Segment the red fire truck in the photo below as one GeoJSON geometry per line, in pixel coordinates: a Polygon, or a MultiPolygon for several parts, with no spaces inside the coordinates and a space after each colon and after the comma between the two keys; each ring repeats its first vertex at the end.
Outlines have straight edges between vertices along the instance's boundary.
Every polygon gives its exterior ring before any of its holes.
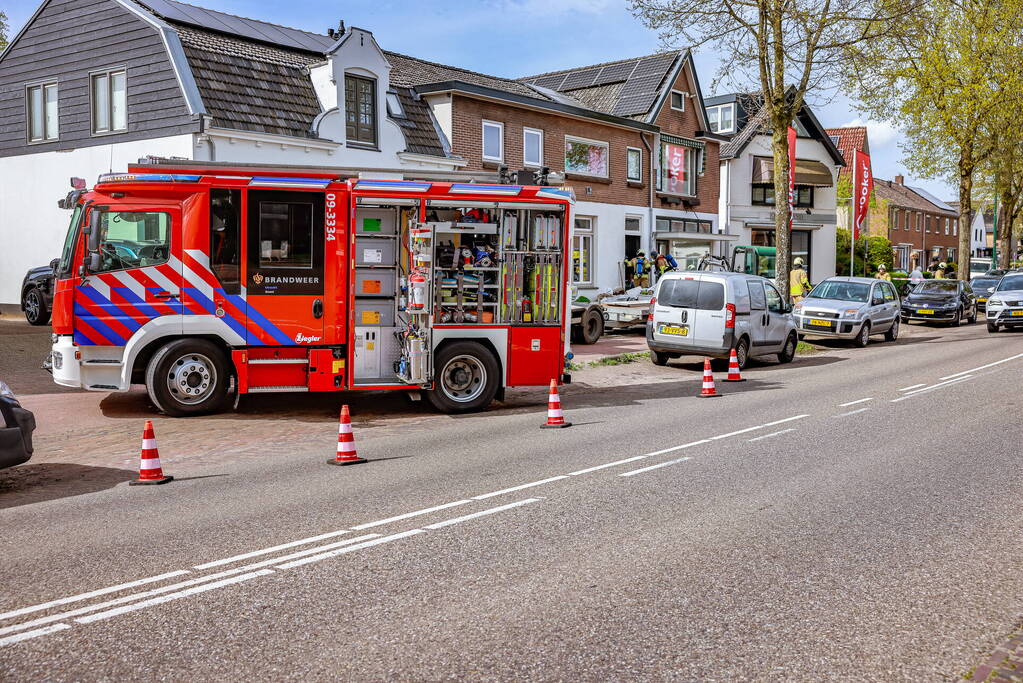
{"type": "Polygon", "coordinates": [[[104,174],[90,191],[81,184],[60,204],[73,212],[57,274],[53,310],[52,372],[56,383],[99,391],[127,391],[132,384],[145,384],[154,405],[170,416],[205,414],[223,409],[233,395],[273,392],[314,392],[397,389],[423,391],[433,407],[450,413],[481,410],[508,387],[545,386],[553,379],[565,383],[568,279],[572,191],[551,187],[342,177],[338,172],[234,167],[194,167],[132,165],[127,173],[104,174]]]}

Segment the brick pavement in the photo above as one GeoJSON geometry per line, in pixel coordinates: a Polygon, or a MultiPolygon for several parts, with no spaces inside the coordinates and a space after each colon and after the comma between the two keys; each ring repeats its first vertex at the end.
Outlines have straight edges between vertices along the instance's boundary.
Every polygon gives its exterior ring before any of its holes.
{"type": "Polygon", "coordinates": [[[994,649],[990,656],[977,668],[963,677],[969,680],[988,683],[1023,683],[1023,618],[1021,618],[1008,640],[994,649]]]}

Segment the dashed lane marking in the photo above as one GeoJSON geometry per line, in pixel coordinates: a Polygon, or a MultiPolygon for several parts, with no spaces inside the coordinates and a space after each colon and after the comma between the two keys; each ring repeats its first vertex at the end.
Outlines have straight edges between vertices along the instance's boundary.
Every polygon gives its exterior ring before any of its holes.
{"type": "Polygon", "coordinates": [[[382,537],[359,544],[296,560],[275,566],[275,569],[289,569],[335,557],[365,548],[390,542],[426,532],[422,529],[414,529],[409,531],[382,537]]]}
{"type": "Polygon", "coordinates": [[[929,393],[933,390],[969,379],[973,377],[973,375],[965,375],[953,379],[910,391],[900,398],[893,399],[889,402],[899,402],[925,393],[929,393]]]}
{"type": "Polygon", "coordinates": [[[490,515],[532,503],[539,502],[540,498],[531,498],[523,500],[463,516],[450,519],[435,523],[424,527],[425,529],[432,530],[438,529],[467,521],[481,517],[490,515]]]}
{"type": "Polygon", "coordinates": [[[576,476],[632,462],[644,459],[649,456],[644,455],[640,455],[624,459],[591,467],[569,473],[572,476],[576,476]]]}
{"type": "Polygon", "coordinates": [[[362,530],[395,522],[446,509],[471,503],[471,500],[465,499],[436,506],[375,521],[351,527],[354,530],[362,530]]]}
{"type": "Polygon", "coordinates": [[[899,392],[911,390],[913,389],[928,386],[924,383],[919,383],[921,384],[916,384],[906,387],[898,389],[899,392]]]}
{"type": "Polygon", "coordinates": [[[194,566],[193,569],[197,570],[201,570],[224,565],[262,555],[267,554],[301,545],[339,536],[351,532],[347,529],[322,534],[263,549],[250,552],[194,566]]]}
{"type": "Polygon", "coordinates": [[[791,432],[796,431],[795,428],[789,428],[782,430],[753,438],[748,440],[750,442],[755,442],[763,440],[791,432]]]}
{"type": "Polygon", "coordinates": [[[560,475],[538,481],[520,485],[497,491],[479,495],[473,497],[473,500],[481,500],[533,487],[568,478],[568,475],[560,475]]]}
{"type": "Polygon", "coordinates": [[[837,417],[846,417],[865,412],[871,409],[868,407],[858,409],[839,414],[837,417]]]}
{"type": "Polygon", "coordinates": [[[60,623],[43,628],[26,632],[0,639],[0,646],[12,644],[26,640],[71,628],[68,624],[60,623]]]}
{"type": "Polygon", "coordinates": [[[619,474],[622,477],[629,477],[650,471],[692,460],[690,457],[684,457],[673,460],[642,468],[619,474]]]}
{"type": "Polygon", "coordinates": [[[945,376],[938,379],[941,380],[945,380],[957,377],[963,375],[967,375],[971,373],[993,367],[1016,359],[1023,358],[1023,353],[1021,353],[1007,358],[974,368],[945,376]]]}
{"type": "Polygon", "coordinates": [[[839,404],[838,407],[846,407],[863,403],[875,400],[871,397],[870,397],[839,404]]]}

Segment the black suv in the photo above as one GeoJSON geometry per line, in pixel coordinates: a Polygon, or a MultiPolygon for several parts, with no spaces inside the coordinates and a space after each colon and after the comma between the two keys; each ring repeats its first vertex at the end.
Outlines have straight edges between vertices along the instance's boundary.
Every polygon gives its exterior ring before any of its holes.
{"type": "Polygon", "coordinates": [[[48,324],[50,320],[55,278],[54,270],[59,260],[55,259],[50,265],[31,268],[26,274],[22,284],[21,293],[21,308],[30,324],[40,326],[48,324]]]}

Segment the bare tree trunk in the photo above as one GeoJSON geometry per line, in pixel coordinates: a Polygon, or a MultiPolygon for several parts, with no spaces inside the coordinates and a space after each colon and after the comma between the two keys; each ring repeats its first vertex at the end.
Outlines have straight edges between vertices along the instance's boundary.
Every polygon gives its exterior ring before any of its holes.
{"type": "Polygon", "coordinates": [[[957,277],[961,280],[968,281],[970,277],[970,251],[971,241],[970,210],[972,205],[973,168],[972,157],[972,149],[962,148],[960,152],[959,169],[959,204],[960,208],[959,227],[957,277]]]}
{"type": "Polygon", "coordinates": [[[1008,268],[1012,259],[1012,232],[1013,216],[1015,212],[1015,201],[1010,190],[1004,189],[1001,194],[997,219],[997,231],[994,237],[997,244],[998,268],[1008,268]]]}
{"type": "Polygon", "coordinates": [[[772,122],[772,146],[774,162],[774,173],[776,253],[776,282],[787,301],[790,295],[791,247],[789,192],[789,176],[788,121],[776,116],[772,122]]]}

